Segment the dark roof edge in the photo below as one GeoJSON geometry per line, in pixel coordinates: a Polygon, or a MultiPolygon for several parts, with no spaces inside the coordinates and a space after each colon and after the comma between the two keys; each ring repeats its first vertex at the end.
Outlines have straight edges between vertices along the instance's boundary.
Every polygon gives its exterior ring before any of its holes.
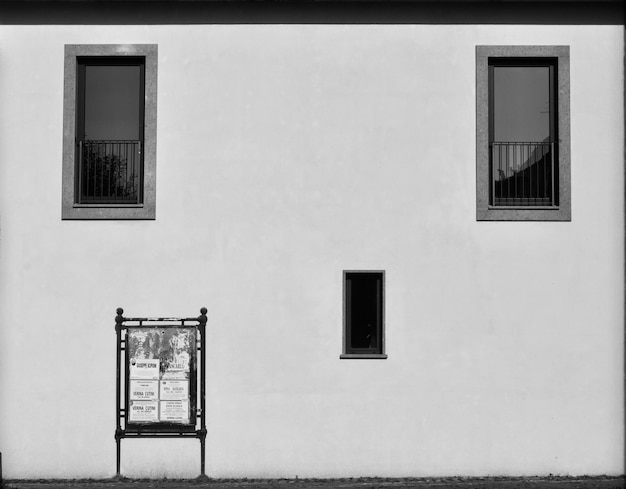
{"type": "Polygon", "coordinates": [[[11,25],[75,25],[95,25],[206,24],[524,24],[547,25],[622,25],[624,21],[624,3],[620,0],[587,1],[582,0],[399,0],[158,0],[0,0],[0,24],[11,25]]]}
{"type": "Polygon", "coordinates": [[[585,3],[592,4],[615,3],[623,3],[624,0],[509,0],[0,0],[0,4],[5,3],[49,3],[53,4],[64,3],[84,4],[99,3],[168,3],[172,4],[187,3],[225,3],[230,4],[234,3],[241,4],[250,3],[259,4],[290,4],[294,5],[310,3],[350,3],[354,4],[365,3],[390,3],[399,4],[404,3],[413,4],[470,3],[486,3],[493,4],[502,3],[506,4],[513,3],[534,3],[538,4],[561,3],[585,3]]]}

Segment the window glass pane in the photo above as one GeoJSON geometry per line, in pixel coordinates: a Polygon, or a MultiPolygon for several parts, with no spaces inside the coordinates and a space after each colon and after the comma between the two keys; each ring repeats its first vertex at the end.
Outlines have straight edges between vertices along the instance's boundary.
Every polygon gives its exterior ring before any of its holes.
{"type": "Polygon", "coordinates": [[[85,114],[84,131],[85,139],[94,140],[140,140],[141,108],[141,75],[140,66],[116,66],[86,65],[85,70],[85,114]]]}
{"type": "Polygon", "coordinates": [[[362,274],[354,274],[351,278],[351,287],[350,291],[351,295],[349,316],[350,314],[350,328],[351,348],[363,348],[378,349],[379,343],[380,301],[379,285],[380,281],[378,275],[362,274]]]}
{"type": "Polygon", "coordinates": [[[513,66],[494,66],[493,121],[494,132],[493,137],[495,142],[541,142],[550,140],[550,70],[548,66],[543,67],[513,66]]]}

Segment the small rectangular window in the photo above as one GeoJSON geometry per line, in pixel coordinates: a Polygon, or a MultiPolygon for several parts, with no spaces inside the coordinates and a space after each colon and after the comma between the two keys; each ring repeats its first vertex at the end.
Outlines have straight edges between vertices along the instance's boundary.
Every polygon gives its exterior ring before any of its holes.
{"type": "Polygon", "coordinates": [[[570,220],[569,147],[569,52],[567,47],[552,46],[477,46],[477,214],[478,220],[570,220]]]}
{"type": "Polygon", "coordinates": [[[63,219],[155,219],[156,129],[156,91],[157,45],[67,45],[65,52],[65,72],[63,182],[63,219]]]}
{"type": "Polygon", "coordinates": [[[384,271],[344,271],[344,351],[340,358],[386,358],[384,351],[384,271]]]}

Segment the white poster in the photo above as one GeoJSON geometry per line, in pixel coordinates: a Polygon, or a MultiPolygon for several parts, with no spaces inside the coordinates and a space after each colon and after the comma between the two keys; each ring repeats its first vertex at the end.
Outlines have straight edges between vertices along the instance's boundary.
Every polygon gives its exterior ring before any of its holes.
{"type": "Polygon", "coordinates": [[[130,392],[129,396],[130,400],[158,400],[159,396],[159,391],[158,393],[159,386],[159,382],[155,380],[130,380],[130,392]]]}
{"type": "Polygon", "coordinates": [[[132,358],[130,361],[130,379],[153,380],[159,380],[159,369],[160,363],[159,359],[142,359],[132,358]]]}
{"type": "Polygon", "coordinates": [[[189,423],[189,402],[186,400],[168,400],[164,401],[160,401],[160,421],[164,422],[185,423],[189,423]]]}
{"type": "Polygon", "coordinates": [[[164,379],[188,379],[190,367],[189,363],[189,354],[185,351],[181,351],[173,354],[173,359],[164,366],[164,371],[162,377],[164,379]]]}
{"type": "Polygon", "coordinates": [[[189,381],[185,380],[162,380],[160,383],[160,400],[187,400],[189,397],[189,381]]]}
{"type": "Polygon", "coordinates": [[[158,422],[159,418],[158,413],[158,401],[129,401],[129,422],[158,422]]]}

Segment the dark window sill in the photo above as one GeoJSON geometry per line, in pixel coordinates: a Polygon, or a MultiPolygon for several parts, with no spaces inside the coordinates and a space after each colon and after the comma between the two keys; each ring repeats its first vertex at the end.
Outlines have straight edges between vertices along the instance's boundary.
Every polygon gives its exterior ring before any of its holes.
{"type": "Polygon", "coordinates": [[[342,354],[340,355],[340,359],[387,359],[387,355],[385,354],[369,353],[361,353],[357,354],[342,354]]]}
{"type": "Polygon", "coordinates": [[[74,204],[73,207],[76,208],[144,208],[143,204],[132,204],[116,203],[110,202],[112,203],[105,203],[83,204],[74,204]]]}

